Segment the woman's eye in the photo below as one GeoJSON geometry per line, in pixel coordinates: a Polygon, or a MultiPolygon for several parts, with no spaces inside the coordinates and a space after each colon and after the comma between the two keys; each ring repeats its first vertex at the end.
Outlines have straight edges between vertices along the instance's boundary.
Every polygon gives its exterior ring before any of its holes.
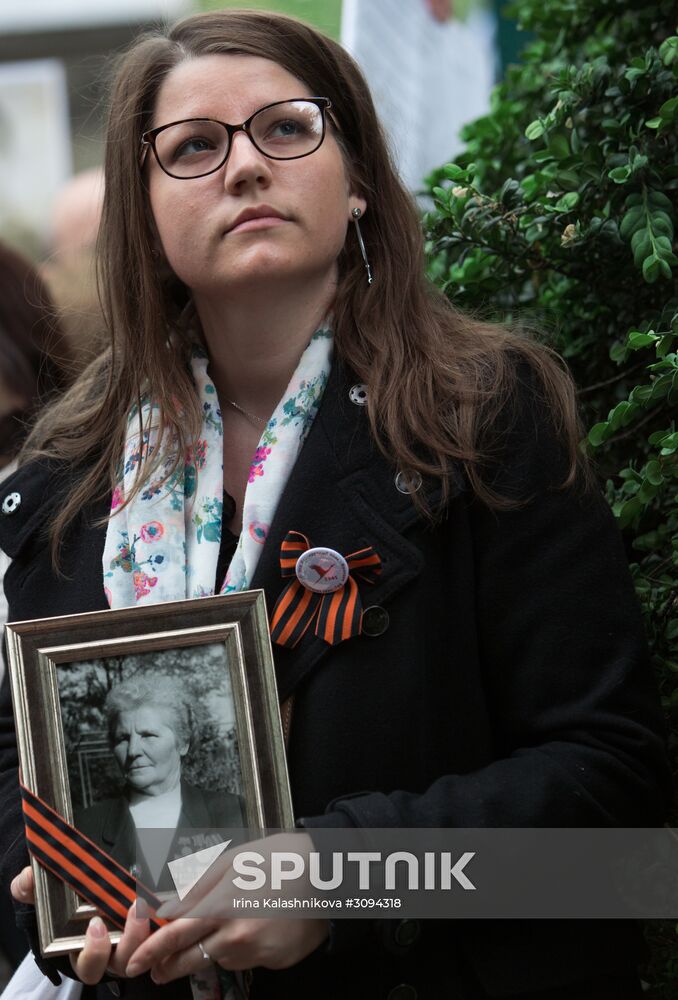
{"type": "Polygon", "coordinates": [[[201,137],[193,137],[180,143],[175,149],[172,156],[175,160],[187,157],[194,156],[214,151],[214,145],[209,139],[201,137]]]}
{"type": "Polygon", "coordinates": [[[273,124],[269,129],[267,133],[267,138],[294,138],[306,131],[302,123],[296,120],[290,119],[285,119],[273,124]]]}

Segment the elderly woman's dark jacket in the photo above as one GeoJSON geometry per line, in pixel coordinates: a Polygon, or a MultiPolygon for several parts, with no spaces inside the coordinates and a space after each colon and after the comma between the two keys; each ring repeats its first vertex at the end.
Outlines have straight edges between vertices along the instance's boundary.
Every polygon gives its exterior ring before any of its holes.
{"type": "MultiPolygon", "coordinates": [[[[205,844],[191,844],[191,830],[202,831],[207,829],[226,830],[244,827],[245,823],[240,795],[229,792],[203,789],[181,780],[181,809],[177,823],[177,836],[168,851],[168,858],[173,859],[199,849],[205,844]]],[[[134,823],[125,794],[121,794],[116,797],[102,800],[75,812],[75,824],[80,831],[100,846],[124,867],[131,870],[136,864],[138,858],[134,823]]],[[[160,878],[157,882],[148,871],[139,869],[134,873],[144,884],[159,891],[172,891],[173,883],[166,865],[160,878]]]]}
{"type": "MultiPolygon", "coordinates": [[[[295,649],[274,649],[280,699],[294,695],[288,758],[295,814],[308,826],[427,827],[649,826],[662,823],[667,795],[667,776],[659,706],[625,554],[614,521],[599,491],[558,490],[565,468],[563,455],[526,371],[503,425],[502,445],[491,475],[501,494],[532,498],[518,509],[491,510],[472,495],[458,474],[442,519],[432,528],[409,496],[396,488],[396,470],[382,457],[370,436],[366,411],[348,397],[354,379],[336,362],[321,407],[282,497],[251,586],[264,588],[270,612],[284,584],[279,569],[279,546],[288,530],[301,531],[315,544],[348,553],[371,543],[382,558],[383,572],[375,585],[361,585],[367,633],[331,647],[309,632],[295,649]]],[[[636,926],[625,922],[566,921],[430,921],[404,927],[398,920],[335,922],[331,943],[294,968],[283,972],[254,971],[251,998],[428,998],[507,996],[560,987],[579,997],[577,981],[633,970],[639,954],[636,926]]],[[[83,512],[63,549],[63,577],[54,576],[42,528],[68,476],[45,466],[23,468],[3,488],[22,497],[17,511],[0,518],[0,543],[15,560],[5,581],[13,620],[105,609],[101,563],[105,530],[93,524],[107,504],[83,512]]],[[[0,828],[4,888],[26,861],[21,826],[13,729],[7,715],[0,736],[0,828]]],[[[127,984],[127,996],[153,995],[153,985],[127,984]]],[[[428,500],[435,506],[440,493],[428,485],[428,500]]]]}

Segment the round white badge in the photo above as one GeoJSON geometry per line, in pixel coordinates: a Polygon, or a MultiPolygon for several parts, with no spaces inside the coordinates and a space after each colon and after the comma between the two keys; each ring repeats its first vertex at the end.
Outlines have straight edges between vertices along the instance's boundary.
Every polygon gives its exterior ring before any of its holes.
{"type": "Polygon", "coordinates": [[[301,584],[308,589],[317,593],[328,593],[338,590],[345,584],[349,574],[348,564],[343,556],[337,551],[327,548],[316,547],[308,550],[301,555],[297,561],[295,569],[296,575],[301,584]]]}

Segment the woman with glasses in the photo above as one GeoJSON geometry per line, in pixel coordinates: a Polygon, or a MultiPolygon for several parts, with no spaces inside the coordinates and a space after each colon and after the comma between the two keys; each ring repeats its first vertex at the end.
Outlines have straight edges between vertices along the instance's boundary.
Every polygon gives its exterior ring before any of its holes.
{"type": "MultiPolygon", "coordinates": [[[[108,127],[99,271],[112,346],[34,430],[22,467],[7,488],[22,500],[0,523],[0,539],[15,557],[8,591],[14,618],[40,617],[262,587],[268,601],[294,806],[307,850],[318,827],[452,827],[652,825],[662,821],[667,783],[660,717],[631,583],[616,528],[577,447],[581,436],[572,384],[554,354],[512,331],[461,315],[425,280],[419,217],[392,168],[369,94],[356,65],[336,44],[299,22],[274,14],[230,11],[195,16],[136,42],[118,69],[108,127]],[[303,606],[285,601],[280,548],[291,540],[331,551],[331,567],[296,568],[304,595],[332,569],[352,595],[332,621],[305,616],[303,606]],[[347,557],[367,548],[377,566],[369,581],[351,573],[347,557]]],[[[113,974],[124,997],[217,995],[235,969],[252,998],[478,999],[496,996],[627,1000],[640,995],[635,966],[640,951],[634,927],[610,923],[274,919],[179,919],[148,937],[148,922],[131,914],[120,943],[112,951],[102,922],[95,917],[72,969],[103,998],[113,974]]],[[[14,744],[8,724],[4,752],[4,871],[14,877],[27,862],[19,817],[14,744]]],[[[13,881],[19,904],[33,901],[29,872],[13,881]]],[[[31,928],[32,910],[20,905],[20,922],[31,928]]]]}

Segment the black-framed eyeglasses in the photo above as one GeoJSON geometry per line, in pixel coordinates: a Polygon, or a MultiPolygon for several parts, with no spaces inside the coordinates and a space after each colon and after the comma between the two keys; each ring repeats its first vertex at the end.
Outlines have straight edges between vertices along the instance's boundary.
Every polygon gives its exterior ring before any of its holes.
{"type": "Polygon", "coordinates": [[[234,134],[240,131],[245,132],[257,150],[265,156],[275,160],[288,160],[302,158],[315,152],[323,142],[326,129],[326,113],[332,105],[326,97],[310,97],[275,102],[256,110],[245,122],[235,125],[208,118],[186,119],[169,123],[145,132],[141,138],[140,165],[144,162],[150,146],[162,171],[174,178],[185,179],[201,177],[216,171],[225,163],[229,155],[234,134]]]}

